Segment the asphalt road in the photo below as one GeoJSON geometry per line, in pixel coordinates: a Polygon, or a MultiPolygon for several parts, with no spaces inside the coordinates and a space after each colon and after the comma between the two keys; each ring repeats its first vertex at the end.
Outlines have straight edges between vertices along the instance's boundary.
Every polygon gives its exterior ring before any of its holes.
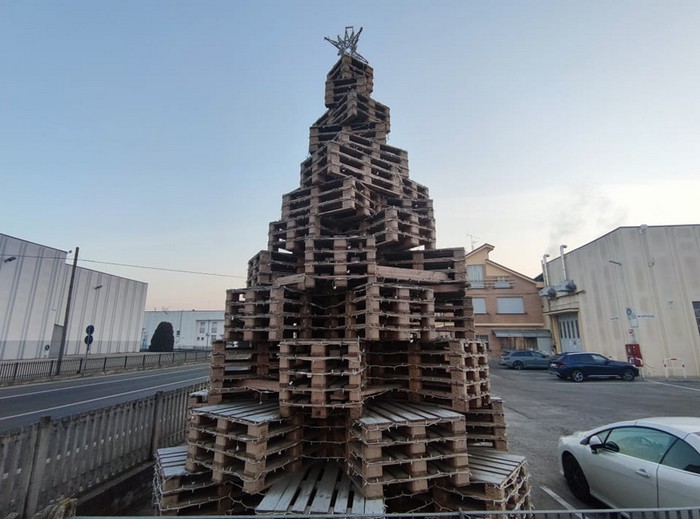
{"type": "Polygon", "coordinates": [[[209,372],[209,363],[108,375],[93,376],[76,379],[67,379],[35,384],[5,387],[0,388],[0,433],[37,422],[43,416],[50,416],[54,419],[152,395],[159,391],[166,391],[208,380],[209,372]]]}
{"type": "Polygon", "coordinates": [[[536,510],[548,510],[605,508],[603,504],[591,505],[577,500],[569,491],[559,471],[557,456],[558,437],[616,421],[655,416],[700,416],[700,380],[638,380],[631,382],[610,379],[588,380],[582,383],[562,381],[542,370],[515,371],[491,365],[491,393],[504,399],[509,452],[527,457],[530,476],[531,493],[536,510]]]}

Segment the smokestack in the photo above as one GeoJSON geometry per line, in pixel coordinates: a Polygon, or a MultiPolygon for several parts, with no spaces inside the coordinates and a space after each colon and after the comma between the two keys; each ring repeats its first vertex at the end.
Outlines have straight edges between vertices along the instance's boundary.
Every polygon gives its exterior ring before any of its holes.
{"type": "Polygon", "coordinates": [[[564,253],[564,249],[568,247],[567,245],[560,245],[560,255],[562,263],[562,266],[563,270],[564,280],[568,280],[566,265],[565,257],[564,253]]]}
{"type": "Polygon", "coordinates": [[[548,254],[544,254],[542,260],[542,265],[543,279],[545,287],[549,286],[549,277],[548,272],[547,259],[551,256],[548,254]]]}

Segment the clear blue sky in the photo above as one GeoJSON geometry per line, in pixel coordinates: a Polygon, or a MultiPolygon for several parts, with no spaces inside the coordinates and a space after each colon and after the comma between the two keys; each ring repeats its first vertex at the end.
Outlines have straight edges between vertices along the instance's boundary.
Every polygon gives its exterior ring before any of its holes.
{"type": "Polygon", "coordinates": [[[439,247],[495,245],[491,258],[531,277],[538,274],[543,253],[557,254],[560,243],[575,248],[619,226],[699,223],[700,157],[700,2],[667,0],[353,1],[0,0],[0,232],[67,251],[78,245],[82,259],[216,273],[240,277],[216,277],[120,267],[86,262],[79,265],[150,283],[147,309],[223,309],[226,288],[244,287],[248,259],[267,246],[268,223],[280,218],[282,195],[299,186],[299,165],[307,156],[308,128],[323,112],[324,76],[337,60],[336,49],[322,39],[342,33],[346,24],[364,28],[358,50],[375,69],[375,99],[391,108],[392,130],[388,142],[409,152],[411,178],[429,187],[435,205],[439,247]]]}

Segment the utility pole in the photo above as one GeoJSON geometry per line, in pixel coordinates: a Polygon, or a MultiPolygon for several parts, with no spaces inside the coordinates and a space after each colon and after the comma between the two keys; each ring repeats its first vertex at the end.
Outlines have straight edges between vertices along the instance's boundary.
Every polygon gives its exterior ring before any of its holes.
{"type": "Polygon", "coordinates": [[[66,346],[67,332],[69,321],[71,305],[75,274],[77,266],[77,262],[79,253],[79,247],[76,247],[74,257],[69,284],[64,320],[64,322],[57,362],[56,375],[60,375],[61,371],[61,366],[66,346]]]}

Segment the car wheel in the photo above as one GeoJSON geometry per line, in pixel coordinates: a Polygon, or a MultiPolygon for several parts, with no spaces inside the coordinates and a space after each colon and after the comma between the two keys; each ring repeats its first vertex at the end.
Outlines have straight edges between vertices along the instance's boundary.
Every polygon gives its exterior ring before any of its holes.
{"type": "Polygon", "coordinates": [[[591,500],[590,490],[589,485],[583,471],[574,456],[569,453],[564,453],[562,460],[562,465],[566,482],[573,495],[580,500],[586,502],[591,500]]]}
{"type": "Polygon", "coordinates": [[[580,370],[574,370],[571,374],[571,379],[575,382],[582,382],[585,378],[584,373],[580,370]]]}
{"type": "Polygon", "coordinates": [[[524,366],[522,362],[520,361],[515,361],[513,364],[513,369],[518,370],[524,369],[523,368],[524,366]]]}
{"type": "Polygon", "coordinates": [[[633,371],[631,370],[626,370],[621,376],[622,380],[630,382],[635,380],[635,375],[633,371]]]}

